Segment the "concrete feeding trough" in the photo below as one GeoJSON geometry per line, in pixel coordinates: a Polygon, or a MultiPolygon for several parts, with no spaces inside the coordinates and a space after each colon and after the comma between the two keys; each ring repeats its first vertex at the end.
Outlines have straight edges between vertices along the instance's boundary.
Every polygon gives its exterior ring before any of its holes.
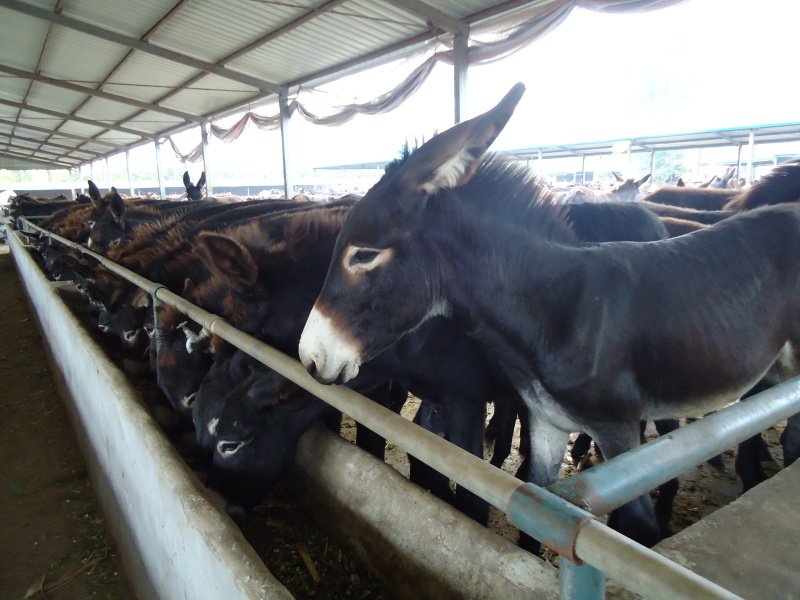
{"type": "MultiPolygon", "coordinates": [[[[277,599],[292,598],[291,594],[275,579],[232,521],[210,504],[203,487],[166,438],[129,383],[72,314],[14,234],[8,237],[14,259],[49,349],[54,372],[63,393],[97,493],[135,593],[139,598],[208,598],[277,599]]],[[[482,527],[414,485],[391,468],[334,435],[314,427],[302,438],[292,485],[300,501],[314,517],[343,537],[397,597],[430,598],[556,598],[558,594],[558,570],[482,527]]]]}

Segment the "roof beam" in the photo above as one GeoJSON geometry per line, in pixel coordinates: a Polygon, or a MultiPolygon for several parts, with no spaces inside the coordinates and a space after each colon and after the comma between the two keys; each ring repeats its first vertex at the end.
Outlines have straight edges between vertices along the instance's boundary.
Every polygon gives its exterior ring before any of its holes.
{"type": "Polygon", "coordinates": [[[12,139],[16,139],[39,144],[39,147],[45,145],[67,150],[70,152],[74,152],[81,153],[96,157],[96,154],[86,150],[84,150],[79,147],[75,147],[37,138],[31,138],[17,134],[13,132],[10,134],[4,134],[0,131],[0,138],[6,135],[10,135],[12,139]]]}
{"type": "Polygon", "coordinates": [[[120,103],[155,112],[169,115],[182,120],[191,121],[202,123],[204,119],[195,115],[122,96],[100,90],[45,76],[40,74],[22,70],[0,63],[0,71],[25,79],[29,79],[57,87],[120,103]]]}
{"type": "Polygon", "coordinates": [[[263,92],[268,92],[279,94],[283,88],[277,84],[231,70],[225,67],[204,61],[154,45],[148,42],[113,32],[51,11],[27,4],[18,0],[0,0],[0,5],[18,12],[96,37],[122,46],[132,48],[174,62],[181,64],[251,86],[263,92]]]}
{"type": "Polygon", "coordinates": [[[41,107],[0,99],[0,104],[40,113],[66,120],[78,122],[96,127],[101,127],[144,138],[152,137],[152,134],[114,125],[104,124],[98,121],[54,111],[41,107]]]}
{"type": "Polygon", "coordinates": [[[12,140],[0,140],[0,144],[5,146],[7,150],[23,152],[23,151],[29,153],[29,155],[40,154],[50,157],[56,160],[61,159],[65,161],[73,161],[78,165],[82,160],[74,157],[67,157],[60,154],[44,150],[37,150],[33,151],[31,148],[15,144],[12,140]]]}
{"type": "Polygon", "coordinates": [[[729,142],[733,145],[736,146],[743,145],[745,142],[737,140],[736,139],[721,132],[715,132],[717,136],[729,142]]]}
{"type": "Polygon", "coordinates": [[[451,14],[434,7],[427,3],[420,0],[384,0],[386,3],[405,10],[414,16],[425,20],[429,27],[440,29],[454,35],[464,33],[467,24],[451,14]]]}
{"type": "Polygon", "coordinates": [[[36,159],[32,159],[30,156],[8,151],[0,151],[0,158],[7,156],[16,159],[27,161],[33,164],[40,165],[42,169],[48,169],[52,168],[52,165],[56,165],[62,168],[70,169],[76,165],[72,165],[55,161],[51,163],[42,162],[36,159]]]}
{"type": "MultiPolygon", "coordinates": [[[[286,33],[295,29],[311,19],[323,13],[331,11],[348,0],[330,0],[315,8],[311,9],[301,16],[285,25],[274,30],[219,60],[215,65],[222,66],[236,59],[286,33]]],[[[154,101],[160,103],[188,88],[201,80],[207,73],[203,72],[193,76],[176,87],[154,101]]],[[[142,113],[137,113],[117,122],[119,124],[138,116],[142,113]]],[[[161,24],[165,20],[163,19],[146,34],[142,39],[154,32],[155,27],[161,24]]],[[[261,99],[273,93],[261,93],[256,97],[261,99]]],[[[180,3],[168,14],[172,16],[180,3]]]]}
{"type": "Polygon", "coordinates": [[[0,118],[0,124],[8,125],[39,132],[42,133],[52,134],[56,136],[80,140],[84,142],[91,142],[103,145],[108,146],[117,151],[123,150],[124,146],[103,140],[79,135],[62,132],[53,133],[53,130],[24,123],[14,123],[16,122],[0,118]]]}
{"type": "MultiPolygon", "coordinates": [[[[147,41],[155,34],[159,27],[170,21],[190,0],[180,0],[149,29],[140,39],[143,41],[147,41]]],[[[134,53],[134,49],[129,49],[125,55],[100,83],[98,89],[102,87],[113,76],[122,68],[134,53]]],[[[86,106],[90,101],[92,97],[88,97],[69,113],[74,115],[86,106]]],[[[132,117],[118,121],[114,125],[118,125],[132,117]]],[[[134,116],[142,115],[146,111],[140,110],[134,116]]],[[[54,131],[55,132],[66,122],[62,122],[54,131]]],[[[165,98],[163,97],[152,104],[160,102],[165,98]]],[[[58,5],[55,12],[60,12],[58,5]]],[[[55,25],[51,24],[50,29],[55,25]]],[[[48,140],[52,136],[48,136],[48,140]]]]}

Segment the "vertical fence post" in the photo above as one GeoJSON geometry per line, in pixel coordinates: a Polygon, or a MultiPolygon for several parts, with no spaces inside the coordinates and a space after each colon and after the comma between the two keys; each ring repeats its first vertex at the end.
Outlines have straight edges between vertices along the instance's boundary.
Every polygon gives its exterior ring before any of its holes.
{"type": "Polygon", "coordinates": [[[294,186],[291,154],[290,115],[290,109],[288,99],[288,91],[279,95],[280,124],[282,151],[282,158],[284,182],[284,195],[288,200],[294,196],[294,186]]]}
{"type": "Polygon", "coordinates": [[[164,168],[160,140],[156,137],[154,140],[156,153],[157,165],[157,171],[160,194],[162,199],[166,199],[166,193],[164,177],[164,168]]]}
{"type": "Polygon", "coordinates": [[[453,40],[454,70],[454,122],[457,124],[463,121],[466,115],[466,93],[468,69],[468,60],[469,24],[464,24],[461,32],[455,35],[453,40]]]}
{"type": "Polygon", "coordinates": [[[602,600],[605,596],[605,576],[601,571],[587,564],[579,566],[563,557],[559,561],[560,593],[560,600],[602,600]]]}
{"type": "Polygon", "coordinates": [[[214,193],[212,184],[213,180],[213,167],[211,158],[211,154],[209,146],[209,139],[208,132],[209,124],[206,122],[201,124],[201,139],[203,156],[204,170],[206,177],[206,192],[207,196],[213,196],[214,193]]]}
{"type": "Polygon", "coordinates": [[[125,151],[126,171],[127,175],[129,192],[130,196],[135,196],[133,184],[132,182],[133,180],[130,163],[130,149],[126,149],[125,151]]]}

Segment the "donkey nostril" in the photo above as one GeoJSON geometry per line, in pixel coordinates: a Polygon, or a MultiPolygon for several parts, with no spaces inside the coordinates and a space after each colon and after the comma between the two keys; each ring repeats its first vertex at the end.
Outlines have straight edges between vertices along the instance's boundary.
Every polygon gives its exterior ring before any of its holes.
{"type": "Polygon", "coordinates": [[[244,446],[244,441],[226,441],[228,440],[218,442],[217,447],[217,452],[224,458],[228,458],[234,454],[244,446]]]}
{"type": "Polygon", "coordinates": [[[190,409],[192,408],[195,398],[197,392],[194,392],[184,397],[181,401],[181,403],[185,408],[190,409]]]}

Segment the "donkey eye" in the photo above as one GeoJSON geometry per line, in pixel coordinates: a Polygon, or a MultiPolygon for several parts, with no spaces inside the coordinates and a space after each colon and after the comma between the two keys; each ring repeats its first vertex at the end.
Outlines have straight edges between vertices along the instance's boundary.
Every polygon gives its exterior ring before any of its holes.
{"type": "Polygon", "coordinates": [[[362,249],[357,251],[351,256],[350,263],[351,266],[359,264],[363,264],[368,263],[375,259],[380,252],[373,250],[362,249]]]}

